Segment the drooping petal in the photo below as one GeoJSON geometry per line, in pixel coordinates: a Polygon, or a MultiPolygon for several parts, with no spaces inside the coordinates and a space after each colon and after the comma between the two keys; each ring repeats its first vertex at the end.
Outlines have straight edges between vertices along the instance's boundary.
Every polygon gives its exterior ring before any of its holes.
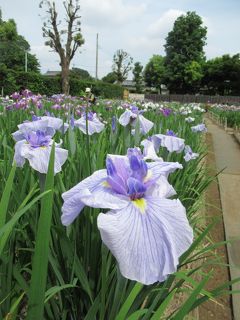
{"type": "Polygon", "coordinates": [[[194,153],[191,148],[190,146],[186,145],[184,151],[185,153],[184,160],[187,162],[191,160],[193,160],[197,158],[198,158],[199,154],[198,153],[194,153]]]}
{"type": "Polygon", "coordinates": [[[16,161],[17,168],[18,167],[23,167],[24,163],[25,163],[25,159],[22,155],[22,149],[25,144],[26,144],[26,140],[23,140],[16,142],[15,146],[14,161],[16,161]]]}
{"type": "MultiPolygon", "coordinates": [[[[93,120],[88,120],[88,134],[91,135],[95,133],[97,133],[101,132],[104,128],[104,124],[100,122],[100,121],[98,118],[94,117],[93,120]]],[[[75,121],[75,125],[85,134],[86,134],[86,119],[83,117],[75,121]]]]}
{"type": "Polygon", "coordinates": [[[39,119],[41,120],[25,122],[19,125],[18,126],[19,130],[23,132],[31,130],[36,132],[37,130],[44,131],[48,126],[48,120],[46,119],[39,119]]]}
{"type": "Polygon", "coordinates": [[[162,163],[163,159],[162,158],[157,156],[154,146],[153,142],[147,139],[146,139],[142,141],[141,144],[144,148],[143,150],[144,160],[148,160],[161,161],[162,163]]]}
{"type": "Polygon", "coordinates": [[[129,124],[131,116],[132,118],[136,118],[138,116],[129,110],[127,110],[120,116],[119,121],[119,123],[123,126],[127,126],[129,124]]]}
{"type": "Polygon", "coordinates": [[[15,141],[19,141],[25,139],[27,134],[31,132],[36,132],[40,130],[41,131],[45,133],[45,135],[51,136],[52,137],[55,133],[55,129],[47,126],[48,124],[46,120],[36,120],[38,121],[28,122],[24,123],[19,125],[20,129],[13,133],[12,135],[15,141]]]}
{"type": "Polygon", "coordinates": [[[56,144],[55,153],[55,157],[54,172],[57,173],[61,171],[61,168],[63,164],[64,164],[67,159],[68,155],[68,150],[57,147],[57,145],[56,144]]]}
{"type": "Polygon", "coordinates": [[[63,120],[59,118],[56,117],[44,116],[40,118],[43,120],[47,120],[48,122],[48,127],[51,127],[55,129],[56,130],[61,131],[62,125],[63,127],[63,120]]]}
{"type": "Polygon", "coordinates": [[[148,167],[148,168],[152,174],[153,177],[157,177],[161,175],[168,177],[168,175],[178,169],[182,169],[183,167],[180,163],[176,162],[149,162],[151,163],[147,163],[148,167]]]}
{"type": "MultiPolygon", "coordinates": [[[[24,144],[26,145],[23,145],[21,153],[23,157],[29,161],[31,167],[35,170],[43,174],[47,174],[48,168],[50,157],[51,150],[52,146],[50,145],[46,147],[33,148],[28,144],[24,144]]],[[[61,168],[67,158],[68,152],[67,150],[59,148],[56,148],[55,151],[54,173],[55,174],[61,171],[61,168]]]]}
{"type": "Polygon", "coordinates": [[[25,139],[25,134],[20,130],[15,131],[17,132],[12,133],[12,136],[15,141],[20,141],[25,139]]]}
{"type": "Polygon", "coordinates": [[[156,180],[154,184],[150,185],[146,193],[146,196],[152,196],[162,198],[169,198],[177,194],[176,193],[176,192],[172,185],[169,183],[165,175],[160,175],[158,179],[156,180]]]}
{"type": "Polygon", "coordinates": [[[199,125],[193,126],[191,128],[192,132],[206,132],[207,130],[207,129],[204,123],[200,124],[197,124],[199,125]]]}
{"type": "Polygon", "coordinates": [[[66,133],[66,132],[69,128],[69,124],[68,123],[64,123],[60,130],[64,133],[66,133]]]}
{"type": "Polygon", "coordinates": [[[154,124],[154,123],[147,119],[145,117],[140,114],[139,116],[140,128],[142,134],[147,134],[152,128],[154,124]]]}
{"type": "Polygon", "coordinates": [[[166,147],[169,152],[174,152],[174,151],[178,153],[184,150],[185,143],[184,139],[179,138],[177,137],[160,134],[158,134],[151,137],[155,146],[155,149],[158,150],[159,146],[166,147]]]}
{"type": "Polygon", "coordinates": [[[62,209],[62,215],[61,220],[64,225],[69,225],[77,216],[85,205],[96,208],[102,208],[119,209],[124,207],[128,205],[128,200],[120,195],[114,194],[110,188],[107,183],[107,174],[106,170],[98,170],[89,177],[85,179],[78,184],[74,187],[62,195],[64,202],[62,209]]]}
{"type": "Polygon", "coordinates": [[[138,208],[140,202],[135,205],[134,201],[126,208],[116,211],[110,211],[105,214],[101,213],[98,217],[98,226],[103,241],[118,261],[121,273],[125,277],[148,285],[157,282],[163,282],[168,276],[176,271],[180,256],[188,249],[192,242],[193,238],[193,233],[186,216],[185,209],[179,200],[160,199],[156,197],[151,197],[141,200],[146,202],[144,213],[138,208]]]}

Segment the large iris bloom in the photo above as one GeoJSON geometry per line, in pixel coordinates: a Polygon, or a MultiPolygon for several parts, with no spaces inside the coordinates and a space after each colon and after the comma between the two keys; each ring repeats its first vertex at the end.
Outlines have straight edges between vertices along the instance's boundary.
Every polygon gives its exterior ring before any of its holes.
{"type": "MultiPolygon", "coordinates": [[[[50,135],[46,135],[44,131],[37,130],[36,132],[32,131],[27,133],[24,140],[18,141],[15,145],[15,150],[14,159],[18,167],[22,167],[27,159],[31,167],[35,170],[43,174],[46,174],[48,170],[48,167],[53,140],[52,140],[50,135]]],[[[61,171],[61,167],[65,162],[68,155],[68,151],[64,149],[60,148],[60,144],[56,144],[55,152],[55,156],[54,171],[55,174],[61,171]]]]}
{"type": "Polygon", "coordinates": [[[41,131],[45,133],[47,135],[53,136],[57,130],[63,132],[61,131],[66,131],[68,127],[68,124],[64,123],[63,120],[55,117],[46,116],[40,117],[33,116],[33,121],[27,121],[17,126],[19,130],[18,130],[12,134],[13,137],[15,141],[19,141],[25,139],[25,136],[30,132],[34,132],[41,131]]]}
{"type": "Polygon", "coordinates": [[[79,119],[74,122],[75,127],[76,126],[85,134],[87,133],[86,126],[86,118],[88,118],[88,134],[91,135],[95,133],[100,133],[104,128],[104,124],[98,119],[97,114],[92,112],[87,112],[89,113],[84,113],[84,115],[79,119]]]}
{"type": "Polygon", "coordinates": [[[138,107],[134,106],[132,106],[131,109],[126,110],[120,117],[119,119],[119,123],[124,126],[126,126],[129,124],[130,124],[134,127],[136,126],[137,118],[139,119],[140,126],[140,130],[142,134],[147,134],[152,128],[154,124],[154,123],[144,117],[138,109],[138,107]]]}
{"type": "Polygon", "coordinates": [[[193,233],[186,216],[185,208],[178,199],[170,200],[169,197],[176,194],[174,189],[167,181],[168,174],[182,167],[179,163],[159,162],[146,163],[138,148],[128,150],[128,156],[108,155],[106,162],[107,170],[99,170],[62,195],[64,201],[61,220],[64,225],[69,225],[79,214],[85,205],[97,208],[107,208],[111,210],[106,213],[100,213],[97,222],[102,240],[116,258],[123,276],[129,279],[138,281],[144,284],[150,284],[163,281],[172,273],[176,271],[180,256],[188,249],[192,242],[193,233]]]}

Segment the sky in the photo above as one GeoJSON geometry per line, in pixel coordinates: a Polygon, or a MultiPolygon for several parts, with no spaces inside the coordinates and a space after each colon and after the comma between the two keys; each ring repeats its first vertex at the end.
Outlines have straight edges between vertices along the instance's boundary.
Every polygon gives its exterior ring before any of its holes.
{"type": "MultiPolygon", "coordinates": [[[[114,0],[80,0],[81,28],[85,43],[76,54],[70,66],[87,70],[91,75],[95,77],[96,53],[96,34],[99,33],[99,60],[98,75],[100,79],[111,71],[114,53],[119,49],[123,49],[133,57],[134,62],[139,61],[144,67],[153,54],[164,55],[165,38],[170,30],[171,32],[175,19],[188,11],[194,11],[202,17],[203,23],[208,28],[207,39],[207,44],[204,49],[208,59],[223,55],[240,53],[240,38],[239,34],[240,26],[240,0],[114,0]]],[[[16,21],[19,34],[23,35],[31,46],[31,53],[35,53],[39,60],[42,72],[60,70],[58,54],[54,52],[48,47],[44,45],[45,40],[42,35],[42,26],[47,16],[45,11],[39,8],[39,0],[0,0],[0,7],[2,11],[3,21],[12,18],[16,21]]],[[[55,0],[60,18],[64,22],[64,8],[61,0],[55,0]]]]}

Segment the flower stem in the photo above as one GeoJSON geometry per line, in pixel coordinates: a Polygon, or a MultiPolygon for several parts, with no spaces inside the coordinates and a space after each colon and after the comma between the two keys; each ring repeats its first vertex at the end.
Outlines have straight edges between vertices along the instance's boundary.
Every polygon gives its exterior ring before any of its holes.
{"type": "Polygon", "coordinates": [[[87,100],[86,117],[86,137],[87,153],[88,162],[89,174],[93,173],[92,172],[91,168],[90,153],[90,142],[88,128],[88,119],[89,103],[89,95],[87,95],[87,100]]]}
{"type": "Polygon", "coordinates": [[[39,181],[40,189],[41,193],[43,193],[45,188],[45,184],[46,176],[45,174],[40,173],[38,174],[39,176],[39,181]]]}

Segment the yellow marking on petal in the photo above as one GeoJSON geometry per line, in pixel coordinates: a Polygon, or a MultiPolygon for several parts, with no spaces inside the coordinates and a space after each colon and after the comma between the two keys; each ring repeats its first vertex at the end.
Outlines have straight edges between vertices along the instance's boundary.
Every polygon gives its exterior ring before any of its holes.
{"type": "Polygon", "coordinates": [[[142,214],[145,213],[146,206],[147,206],[146,202],[144,198],[140,198],[142,199],[138,199],[132,200],[132,201],[134,205],[134,206],[138,208],[142,214]]]}
{"type": "Polygon", "coordinates": [[[102,182],[102,185],[105,187],[110,188],[111,187],[109,183],[105,180],[105,181],[102,182]]]}
{"type": "Polygon", "coordinates": [[[143,181],[144,183],[151,179],[152,175],[152,171],[150,169],[149,171],[148,169],[147,174],[144,178],[143,181]]]}
{"type": "Polygon", "coordinates": [[[46,149],[48,147],[44,146],[39,147],[42,149],[46,149]]]}

